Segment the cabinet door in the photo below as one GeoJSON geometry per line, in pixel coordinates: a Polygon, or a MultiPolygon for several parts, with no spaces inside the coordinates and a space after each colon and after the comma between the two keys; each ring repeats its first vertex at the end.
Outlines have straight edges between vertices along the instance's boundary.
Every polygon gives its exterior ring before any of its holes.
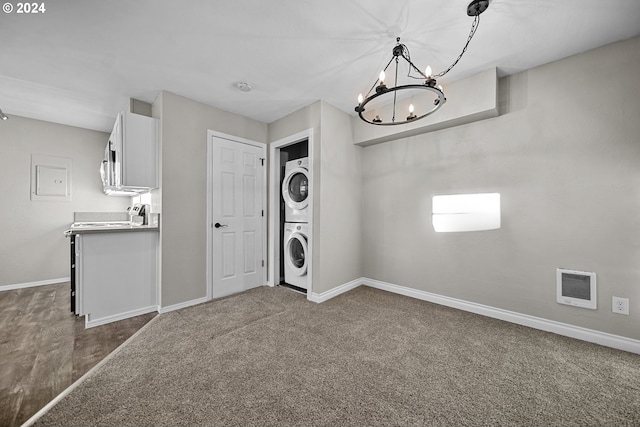
{"type": "Polygon", "coordinates": [[[75,313],[76,309],[76,253],[75,247],[76,235],[69,235],[70,241],[70,311],[75,313]]]}
{"type": "Polygon", "coordinates": [[[75,311],[76,315],[81,316],[85,315],[84,309],[83,290],[83,267],[82,246],[83,240],[82,235],[76,235],[75,238],[75,311]]]}
{"type": "Polygon", "coordinates": [[[126,232],[86,234],[82,235],[82,298],[84,305],[83,309],[87,317],[87,326],[94,326],[152,311],[157,310],[157,255],[158,235],[156,231],[126,232]]]}
{"type": "Polygon", "coordinates": [[[157,137],[158,120],[153,118],[131,113],[126,113],[122,122],[123,129],[122,152],[122,185],[129,187],[157,188],[157,137]]]}
{"type": "Polygon", "coordinates": [[[118,114],[112,133],[109,140],[109,147],[111,151],[110,155],[112,156],[111,161],[111,171],[112,177],[111,184],[118,188],[123,185],[122,181],[123,143],[123,114],[118,114]]]}

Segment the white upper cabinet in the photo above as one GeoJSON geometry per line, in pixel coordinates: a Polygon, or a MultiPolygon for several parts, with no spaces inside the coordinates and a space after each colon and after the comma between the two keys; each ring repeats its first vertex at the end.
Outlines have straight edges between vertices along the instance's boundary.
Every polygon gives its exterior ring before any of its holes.
{"type": "Polygon", "coordinates": [[[101,168],[101,172],[105,193],[109,195],[120,195],[129,196],[158,187],[158,120],[151,117],[122,111],[118,116],[105,151],[105,157],[101,168]]]}

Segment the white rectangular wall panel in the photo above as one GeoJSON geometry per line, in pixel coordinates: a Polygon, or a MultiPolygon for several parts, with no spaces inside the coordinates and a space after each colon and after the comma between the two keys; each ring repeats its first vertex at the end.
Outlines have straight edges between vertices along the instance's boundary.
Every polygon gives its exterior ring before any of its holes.
{"type": "Polygon", "coordinates": [[[499,229],[501,226],[500,193],[481,193],[478,194],[442,195],[433,197],[432,219],[433,227],[436,232],[461,232],[499,229]]]}
{"type": "Polygon", "coordinates": [[[31,201],[71,201],[71,169],[72,161],[70,158],[33,154],[31,157],[31,201]]]}

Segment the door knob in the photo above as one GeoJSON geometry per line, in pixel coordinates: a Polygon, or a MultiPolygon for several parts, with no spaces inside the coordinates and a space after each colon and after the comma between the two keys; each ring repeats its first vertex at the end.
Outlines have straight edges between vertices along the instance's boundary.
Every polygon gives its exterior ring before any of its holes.
{"type": "Polygon", "coordinates": [[[214,224],[215,229],[216,228],[226,227],[229,225],[224,225],[217,222],[217,223],[214,224]]]}

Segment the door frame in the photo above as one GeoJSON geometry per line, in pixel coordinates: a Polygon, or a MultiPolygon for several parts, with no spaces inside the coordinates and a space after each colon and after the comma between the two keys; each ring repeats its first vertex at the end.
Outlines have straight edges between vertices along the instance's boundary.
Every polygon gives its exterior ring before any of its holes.
{"type": "MultiPolygon", "coordinates": [[[[213,175],[214,153],[213,146],[214,138],[219,138],[242,144],[248,145],[261,148],[261,159],[264,159],[262,195],[262,208],[265,212],[262,218],[261,224],[263,237],[262,252],[262,259],[266,260],[268,236],[266,203],[267,197],[267,145],[263,143],[211,130],[207,130],[207,170],[206,201],[207,205],[206,214],[206,299],[209,300],[213,299],[213,267],[212,258],[214,241],[213,224],[213,204],[214,200],[213,195],[213,175]]],[[[263,284],[267,284],[267,265],[266,262],[262,272],[262,280],[263,284]]]]}
{"type": "Polygon", "coordinates": [[[280,177],[280,149],[293,144],[308,140],[309,175],[310,182],[309,189],[309,203],[307,207],[309,211],[309,233],[307,245],[309,262],[307,272],[308,277],[307,300],[312,300],[313,288],[313,242],[314,236],[313,217],[313,206],[315,182],[314,175],[314,159],[313,128],[305,130],[270,143],[269,148],[269,197],[268,256],[268,279],[267,284],[272,287],[276,285],[276,278],[280,276],[280,255],[283,243],[280,239],[280,212],[279,205],[281,197],[280,177]]]}

